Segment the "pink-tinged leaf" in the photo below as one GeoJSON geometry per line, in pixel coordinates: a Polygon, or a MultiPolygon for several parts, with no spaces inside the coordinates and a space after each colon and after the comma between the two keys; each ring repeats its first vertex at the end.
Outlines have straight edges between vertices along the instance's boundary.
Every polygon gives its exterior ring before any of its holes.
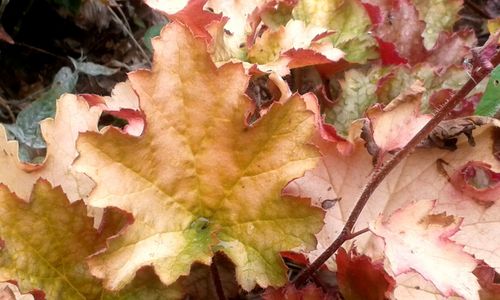
{"type": "Polygon", "coordinates": [[[423,277],[432,282],[441,293],[446,296],[459,295],[467,299],[479,299],[478,291],[480,287],[477,279],[472,272],[477,265],[477,261],[469,254],[464,251],[463,246],[456,244],[450,239],[459,229],[462,219],[444,214],[430,214],[436,203],[436,200],[418,200],[397,211],[390,216],[388,220],[384,221],[382,216],[370,224],[370,230],[375,234],[383,238],[385,243],[385,255],[392,271],[396,275],[413,271],[420,273],[423,277]]]}
{"type": "Polygon", "coordinates": [[[367,111],[367,116],[370,121],[371,129],[371,133],[374,141],[379,150],[377,160],[381,158],[388,152],[399,149],[405,146],[408,142],[432,117],[429,115],[420,115],[420,106],[422,94],[425,90],[418,84],[414,84],[408,91],[392,101],[389,105],[383,108],[379,104],[367,111]]]}
{"type": "Polygon", "coordinates": [[[201,38],[208,43],[212,41],[212,37],[206,28],[209,24],[222,21],[222,15],[213,13],[204,9],[207,0],[188,0],[176,1],[154,0],[146,0],[146,3],[153,8],[158,10],[165,14],[170,20],[174,20],[188,27],[195,36],[201,38]]]}
{"type": "Polygon", "coordinates": [[[323,300],[334,299],[332,295],[327,294],[323,292],[321,288],[317,287],[313,284],[308,284],[305,288],[298,289],[293,285],[289,284],[286,286],[278,289],[274,288],[269,288],[264,292],[263,297],[264,300],[323,300]]]}
{"type": "Polygon", "coordinates": [[[500,174],[491,170],[491,165],[481,162],[471,161],[454,172],[450,179],[450,181],[457,190],[474,199],[481,201],[491,202],[500,200],[500,174]]]}
{"type": "MultiPolygon", "coordinates": [[[[356,223],[355,231],[366,228],[369,222],[375,219],[379,213],[389,214],[408,203],[422,199],[438,199],[439,210],[464,218],[462,230],[452,237],[461,244],[466,245],[466,250],[500,270],[500,250],[496,241],[498,233],[494,228],[500,227],[500,205],[484,206],[456,190],[449,181],[449,175],[443,174],[438,162],[442,160],[448,163],[451,168],[456,169],[473,160],[491,164],[495,172],[499,172],[498,161],[492,152],[495,141],[493,133],[496,128],[500,127],[500,123],[491,119],[483,118],[485,125],[473,130],[472,135],[475,141],[474,148],[463,134],[457,137],[456,150],[452,151],[435,148],[418,148],[393,171],[386,178],[375,191],[356,223]]],[[[323,156],[322,160],[314,170],[307,172],[304,177],[294,180],[286,187],[285,192],[290,195],[312,199],[313,204],[326,210],[325,225],[320,233],[316,235],[318,240],[317,249],[308,255],[312,261],[338,236],[355,204],[360,191],[366,184],[373,171],[372,159],[361,140],[354,140],[351,151],[343,154],[337,149],[337,143],[325,142],[316,142],[323,156]]],[[[377,258],[382,254],[380,239],[371,234],[367,233],[355,238],[354,242],[361,253],[377,258]]],[[[326,263],[330,268],[335,268],[335,263],[331,260],[326,263]]],[[[348,241],[345,246],[349,247],[353,241],[348,241]]]]}
{"type": "Polygon", "coordinates": [[[472,47],[476,45],[477,40],[472,29],[467,29],[454,32],[453,34],[445,33],[440,34],[435,45],[427,54],[426,61],[434,65],[442,68],[446,68],[452,65],[462,63],[464,57],[469,54],[472,47]]]}
{"type": "Polygon", "coordinates": [[[120,83],[115,86],[110,97],[105,97],[92,94],[81,94],[80,96],[87,101],[87,102],[91,107],[95,106],[100,108],[103,111],[115,117],[125,120],[128,124],[123,128],[123,132],[135,136],[140,136],[144,130],[145,124],[144,117],[139,107],[139,101],[137,95],[128,81],[126,82],[120,83]]]}
{"type": "Polygon", "coordinates": [[[370,300],[389,299],[395,287],[395,281],[384,269],[382,260],[375,262],[368,256],[358,254],[355,248],[348,252],[341,248],[337,253],[336,257],[337,269],[337,278],[339,287],[344,299],[355,300],[370,300]]]}
{"type": "Polygon", "coordinates": [[[424,60],[426,56],[426,50],[423,44],[423,39],[421,35],[425,28],[425,23],[419,20],[416,8],[407,0],[394,0],[388,11],[382,12],[383,22],[380,23],[374,26],[374,33],[376,37],[385,42],[393,43],[399,55],[413,65],[424,60]]]}

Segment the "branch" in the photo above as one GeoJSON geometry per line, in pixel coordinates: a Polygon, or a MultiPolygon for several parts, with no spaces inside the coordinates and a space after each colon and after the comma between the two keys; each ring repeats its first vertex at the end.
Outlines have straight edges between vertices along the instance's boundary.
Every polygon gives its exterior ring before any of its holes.
{"type": "MultiPolygon", "coordinates": [[[[419,143],[429,135],[432,131],[451,111],[462,99],[466,97],[475,86],[491,72],[492,68],[487,68],[482,64],[475,67],[471,75],[471,79],[466,82],[464,86],[457,92],[437,111],[432,119],[408,142],[406,146],[399,151],[389,160],[374,172],[370,180],[365,186],[362,193],[352,211],[341,233],[325,251],[311,264],[298,275],[293,282],[298,287],[302,286],[312,274],[316,272],[340,247],[343,243],[352,237],[352,230],[358,218],[367,202],[374,191],[387,175],[405,158],[410,154],[419,143]]],[[[493,67],[500,63],[500,52],[496,52],[495,56],[490,60],[493,67]]]]}

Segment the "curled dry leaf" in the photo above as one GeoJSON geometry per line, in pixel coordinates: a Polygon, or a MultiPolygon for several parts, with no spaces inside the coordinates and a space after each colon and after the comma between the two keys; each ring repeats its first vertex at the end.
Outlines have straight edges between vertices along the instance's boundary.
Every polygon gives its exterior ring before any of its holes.
{"type": "Polygon", "coordinates": [[[74,166],[80,171],[90,176],[97,184],[89,198],[89,204],[98,207],[114,206],[131,213],[135,221],[123,233],[110,240],[107,250],[93,257],[90,262],[93,274],[104,279],[106,287],[116,290],[122,287],[134,277],[136,271],[143,266],[152,265],[164,284],[173,283],[180,275],[187,275],[193,262],[210,264],[213,254],[218,251],[224,252],[236,265],[236,277],[243,288],[250,291],[254,286],[283,285],[286,281],[286,273],[279,252],[299,247],[310,248],[316,243],[313,234],[322,227],[323,213],[299,199],[282,199],[281,190],[291,179],[301,176],[318,162],[318,154],[312,145],[307,144],[313,136],[317,117],[298,96],[272,106],[264,116],[249,127],[245,118],[253,107],[244,94],[248,80],[241,65],[227,64],[218,69],[213,64],[203,41],[194,38],[185,27],[174,22],[166,26],[159,38],[153,41],[155,53],[152,71],[138,71],[129,75],[132,86],[139,96],[141,108],[146,116],[147,129],[140,138],[122,134],[114,128],[107,128],[101,134],[93,133],[83,134],[78,143],[80,155],[74,166]],[[220,82],[228,83],[221,90],[220,82]]]}
{"type": "Polygon", "coordinates": [[[415,271],[434,284],[438,290],[446,296],[457,294],[468,300],[479,300],[478,292],[480,288],[478,281],[472,272],[477,265],[477,261],[469,254],[464,251],[462,246],[455,243],[450,239],[459,229],[461,219],[444,213],[438,214],[430,214],[435,204],[435,200],[418,200],[395,212],[385,221],[382,216],[370,224],[370,231],[384,239],[385,247],[384,253],[390,268],[395,275],[415,271]]]}
{"type": "Polygon", "coordinates": [[[419,132],[424,125],[433,117],[431,115],[420,115],[420,108],[422,93],[426,90],[417,81],[410,89],[396,98],[384,108],[379,105],[373,107],[368,110],[366,114],[369,121],[371,132],[367,134],[373,137],[373,141],[378,149],[377,154],[377,161],[381,161],[386,153],[399,149],[405,146],[415,134],[419,132]]]}

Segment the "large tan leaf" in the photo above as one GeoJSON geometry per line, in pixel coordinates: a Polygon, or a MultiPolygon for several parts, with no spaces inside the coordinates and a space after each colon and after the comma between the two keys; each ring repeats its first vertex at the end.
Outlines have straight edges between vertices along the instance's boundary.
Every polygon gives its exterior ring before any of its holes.
{"type": "Polygon", "coordinates": [[[133,224],[121,235],[110,240],[108,249],[90,260],[93,274],[104,279],[106,287],[117,290],[131,280],[137,269],[145,265],[152,265],[162,281],[167,284],[188,273],[192,262],[210,263],[214,252],[222,251],[235,263],[237,279],[244,289],[251,289],[257,284],[264,286],[285,284],[285,269],[278,252],[298,247],[309,248],[315,244],[314,233],[321,229],[322,213],[298,199],[282,199],[280,190],[290,180],[300,176],[316,164],[319,155],[313,146],[307,144],[314,132],[316,116],[306,108],[305,102],[296,95],[286,102],[274,105],[263,118],[248,127],[245,120],[252,106],[244,94],[248,80],[241,65],[227,64],[218,69],[214,66],[203,42],[192,37],[187,29],[176,23],[170,23],[162,32],[161,37],[153,41],[155,52],[153,70],[133,72],[129,77],[134,89],[139,95],[141,108],[146,116],[146,131],[140,138],[124,135],[114,128],[106,128],[101,134],[93,133],[83,134],[78,143],[80,156],[75,165],[78,170],[90,176],[97,184],[89,199],[90,204],[97,207],[115,206],[131,213],[135,219],[133,224]]]}

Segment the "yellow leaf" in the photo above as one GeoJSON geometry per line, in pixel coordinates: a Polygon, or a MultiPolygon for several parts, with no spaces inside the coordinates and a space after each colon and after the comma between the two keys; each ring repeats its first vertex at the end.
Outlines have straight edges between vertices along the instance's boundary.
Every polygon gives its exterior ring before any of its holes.
{"type": "Polygon", "coordinates": [[[138,71],[129,75],[132,86],[139,96],[141,107],[146,117],[146,128],[144,134],[138,138],[123,134],[113,128],[105,128],[101,134],[85,133],[78,141],[80,156],[75,165],[78,170],[90,176],[96,183],[96,187],[89,197],[89,204],[98,207],[114,206],[131,213],[135,221],[122,234],[110,240],[108,250],[92,258],[90,262],[93,274],[104,279],[107,288],[119,289],[132,279],[136,271],[143,266],[152,265],[162,281],[167,284],[188,273],[193,262],[208,264],[216,251],[222,251],[235,263],[237,279],[244,289],[249,290],[256,286],[281,285],[286,282],[285,269],[278,252],[295,248],[310,248],[315,245],[314,233],[321,229],[323,213],[299,199],[282,199],[281,190],[290,180],[302,176],[306,170],[314,167],[318,159],[318,152],[309,142],[315,131],[316,115],[307,109],[304,100],[297,96],[271,107],[265,116],[250,126],[245,119],[253,106],[244,94],[248,81],[241,64],[227,64],[218,69],[213,64],[203,41],[195,39],[185,27],[171,22],[162,32],[161,36],[153,42],[155,53],[153,71],[138,71]]]}

